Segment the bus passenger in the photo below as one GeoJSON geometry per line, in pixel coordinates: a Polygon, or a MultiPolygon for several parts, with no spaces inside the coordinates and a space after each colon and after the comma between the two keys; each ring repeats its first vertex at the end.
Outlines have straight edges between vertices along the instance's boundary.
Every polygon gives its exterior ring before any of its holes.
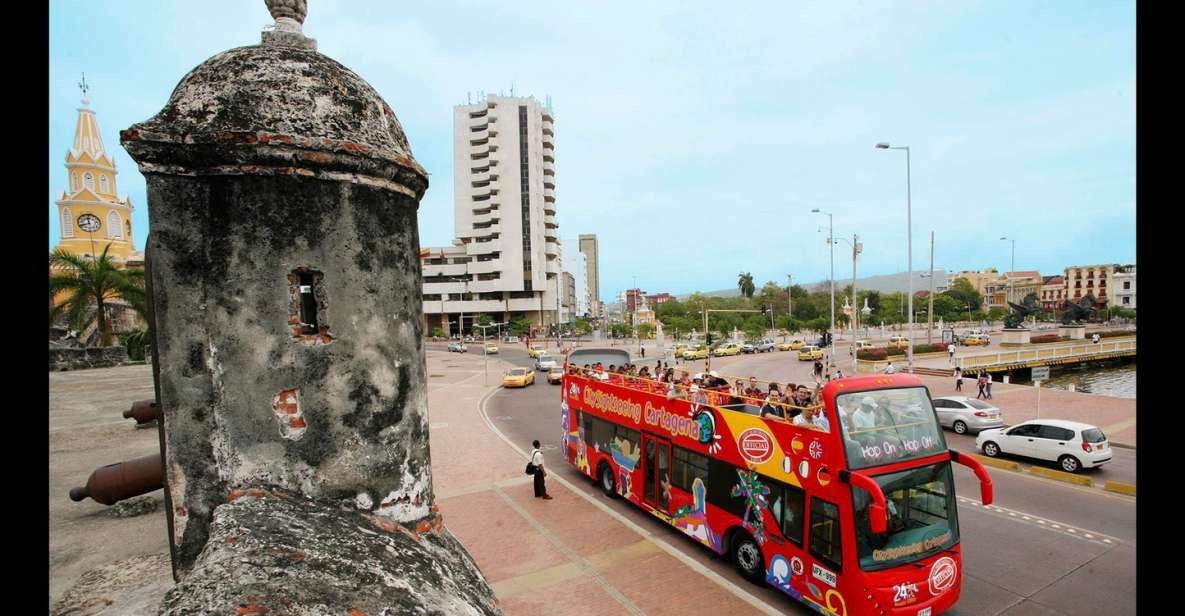
{"type": "Polygon", "coordinates": [[[861,401],[859,408],[851,415],[851,425],[853,430],[868,429],[875,427],[876,421],[876,412],[877,404],[871,396],[864,396],[861,401]]]}
{"type": "Polygon", "coordinates": [[[760,410],[759,416],[763,418],[770,416],[785,420],[786,419],[781,405],[781,396],[775,389],[766,397],[760,410]]]}
{"type": "Polygon", "coordinates": [[[826,432],[830,431],[829,423],[824,414],[816,412],[816,408],[808,406],[802,410],[802,413],[794,419],[794,424],[799,426],[826,432]]]}

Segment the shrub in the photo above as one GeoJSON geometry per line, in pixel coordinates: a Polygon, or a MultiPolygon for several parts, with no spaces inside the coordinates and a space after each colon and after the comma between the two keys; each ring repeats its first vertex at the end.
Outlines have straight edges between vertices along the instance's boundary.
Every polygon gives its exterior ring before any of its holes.
{"type": "Polygon", "coordinates": [[[149,340],[147,330],[139,329],[124,336],[122,341],[127,351],[129,360],[134,361],[144,361],[149,340]]]}
{"type": "Polygon", "coordinates": [[[862,360],[873,361],[878,361],[886,359],[888,354],[884,348],[873,348],[871,349],[864,349],[857,351],[857,358],[862,360]]]}
{"type": "Polygon", "coordinates": [[[1096,333],[1102,338],[1121,336],[1130,336],[1135,335],[1135,331],[1125,330],[1111,330],[1107,331],[1098,332],[1096,333]]]}
{"type": "Polygon", "coordinates": [[[945,352],[947,349],[946,344],[942,343],[937,343],[933,344],[914,344],[914,353],[922,353],[945,352]]]}
{"type": "Polygon", "coordinates": [[[880,349],[885,351],[887,355],[905,355],[907,351],[905,348],[890,347],[886,347],[882,349],[880,349]]]}
{"type": "Polygon", "coordinates": [[[1030,343],[1037,344],[1057,342],[1069,339],[1067,338],[1061,337],[1056,334],[1041,334],[1043,335],[1032,336],[1030,339],[1030,343]]]}

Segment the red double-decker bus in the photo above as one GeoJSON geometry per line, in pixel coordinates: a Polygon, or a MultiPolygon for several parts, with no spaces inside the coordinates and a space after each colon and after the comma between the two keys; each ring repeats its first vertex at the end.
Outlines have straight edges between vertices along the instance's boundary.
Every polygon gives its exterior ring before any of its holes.
{"type": "Polygon", "coordinates": [[[983,504],[992,502],[992,481],[974,457],[948,450],[927,390],[919,378],[905,374],[850,377],[830,382],[821,389],[821,404],[810,409],[823,417],[803,426],[779,417],[760,416],[761,402],[714,394],[715,403],[705,403],[700,395],[688,400],[681,390],[671,399],[667,384],[585,370],[585,366],[623,365],[631,360],[621,349],[577,349],[568,355],[560,396],[566,460],[600,485],[607,495],[626,499],[722,555],[729,555],[742,575],[755,583],[766,582],[825,614],[934,616],[950,608],[960,598],[962,561],[952,461],[971,467],[980,481],[983,504]]]}

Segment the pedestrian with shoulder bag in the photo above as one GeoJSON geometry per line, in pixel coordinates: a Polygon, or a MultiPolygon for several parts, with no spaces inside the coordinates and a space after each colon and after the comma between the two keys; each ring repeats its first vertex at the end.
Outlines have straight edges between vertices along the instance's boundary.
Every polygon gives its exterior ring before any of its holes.
{"type": "Polygon", "coordinates": [[[526,469],[527,474],[534,474],[534,497],[549,500],[553,498],[547,493],[545,485],[545,478],[546,474],[543,457],[540,448],[540,441],[534,440],[532,444],[534,448],[526,469]]]}

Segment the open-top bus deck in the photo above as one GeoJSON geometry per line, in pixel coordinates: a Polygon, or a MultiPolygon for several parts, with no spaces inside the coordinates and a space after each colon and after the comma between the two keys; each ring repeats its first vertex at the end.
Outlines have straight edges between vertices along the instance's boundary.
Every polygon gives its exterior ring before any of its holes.
{"type": "Polygon", "coordinates": [[[678,387],[671,397],[667,384],[586,370],[582,367],[628,363],[629,354],[620,349],[577,349],[568,356],[560,394],[565,458],[612,497],[627,499],[720,555],[729,555],[742,575],[754,582],[766,582],[826,614],[900,614],[932,616],[949,609],[960,597],[962,560],[951,461],[970,466],[980,480],[983,504],[992,502],[992,484],[985,470],[974,458],[948,450],[926,389],[918,378],[905,374],[848,377],[824,385],[811,412],[821,412],[825,420],[809,428],[778,417],[760,416],[760,402],[713,392],[711,401],[690,398],[678,387]]]}

